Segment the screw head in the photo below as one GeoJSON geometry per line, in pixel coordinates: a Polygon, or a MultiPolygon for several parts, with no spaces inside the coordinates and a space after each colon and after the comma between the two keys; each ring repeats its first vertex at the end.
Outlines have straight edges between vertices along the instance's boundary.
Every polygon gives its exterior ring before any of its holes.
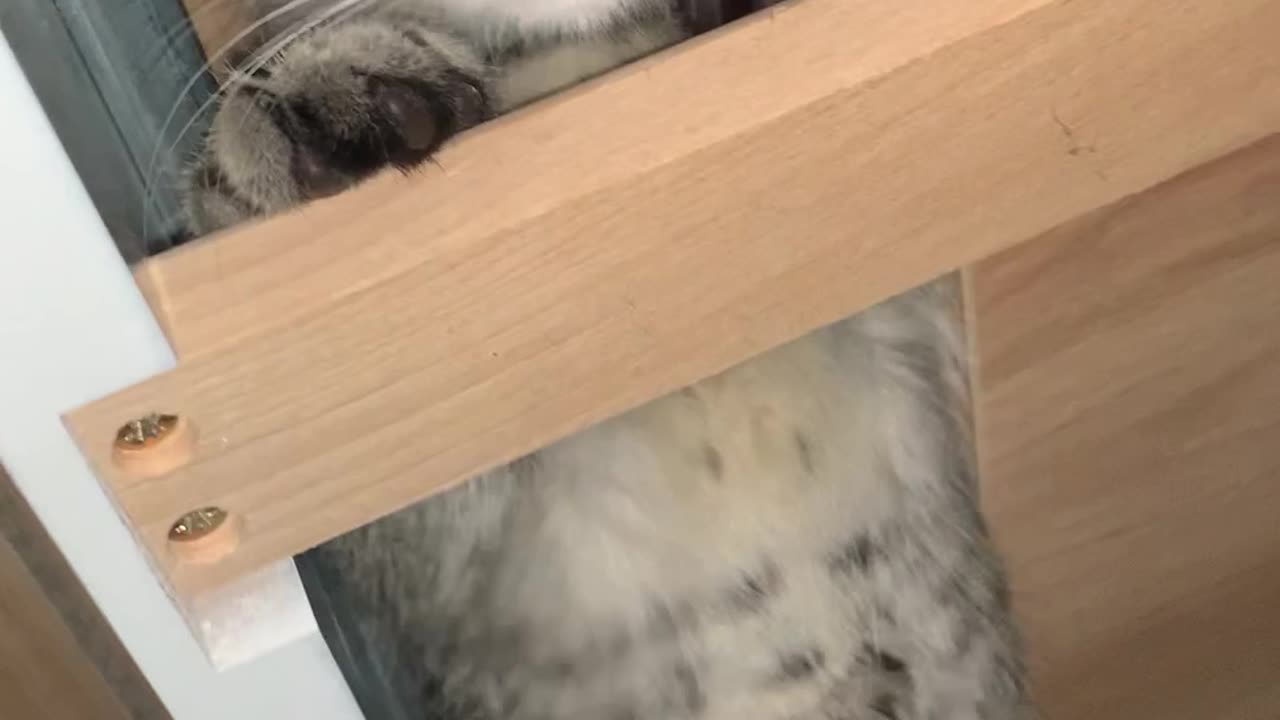
{"type": "Polygon", "coordinates": [[[178,428],[179,417],[171,414],[152,413],[142,417],[128,422],[118,430],[115,442],[117,448],[123,450],[138,450],[152,446],[161,442],[178,428]]]}
{"type": "Polygon", "coordinates": [[[188,463],[196,450],[196,430],[186,417],[174,414],[151,413],[145,416],[132,420],[119,427],[111,443],[111,459],[120,470],[134,477],[151,478],[163,476],[188,463]]]}
{"type": "Polygon", "coordinates": [[[185,514],[172,525],[169,532],[169,540],[176,542],[194,542],[211,535],[224,525],[228,518],[228,513],[223,509],[211,506],[199,509],[185,514]]]}

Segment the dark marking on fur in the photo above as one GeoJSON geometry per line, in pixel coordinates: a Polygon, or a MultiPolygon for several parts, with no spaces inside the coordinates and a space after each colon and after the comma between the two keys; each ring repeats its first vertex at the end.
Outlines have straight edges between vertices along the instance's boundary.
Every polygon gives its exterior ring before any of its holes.
{"type": "Polygon", "coordinates": [[[208,190],[220,190],[227,187],[231,187],[229,179],[225,175],[221,168],[213,157],[208,157],[200,169],[197,175],[197,182],[199,187],[208,190]]]}
{"type": "Polygon", "coordinates": [[[647,633],[652,641],[665,641],[678,636],[680,629],[675,612],[665,604],[658,604],[655,608],[647,625],[647,633]]]}
{"type": "Polygon", "coordinates": [[[954,655],[958,658],[965,657],[972,651],[975,639],[979,632],[977,619],[968,614],[959,614],[954,623],[952,637],[954,655]]]}
{"type": "MultiPolygon", "coordinates": [[[[628,630],[618,629],[569,655],[559,655],[539,663],[534,667],[522,668],[541,679],[561,684],[604,672],[609,672],[626,663],[637,650],[635,639],[628,630]]],[[[494,651],[494,656],[508,656],[514,649],[497,647],[494,651]]],[[[666,636],[656,639],[655,645],[661,644],[675,636],[666,636]]]]}
{"type": "Polygon", "coordinates": [[[698,614],[696,608],[691,603],[685,602],[671,604],[665,603],[655,605],[650,616],[650,620],[647,625],[647,641],[653,643],[661,643],[673,641],[683,633],[691,630],[698,625],[698,614]]]}
{"type": "Polygon", "coordinates": [[[411,43],[419,48],[429,50],[434,50],[426,36],[416,28],[410,27],[405,27],[401,29],[403,37],[411,43]]]}
{"type": "Polygon", "coordinates": [[[1011,591],[1007,582],[1002,577],[996,581],[994,590],[995,596],[996,609],[1002,614],[1008,614],[1012,612],[1012,604],[1011,591]]]}
{"type": "Polygon", "coordinates": [[[801,431],[796,431],[793,436],[800,462],[805,472],[811,475],[815,473],[816,466],[814,456],[812,445],[808,438],[801,431]]]}
{"type": "Polygon", "coordinates": [[[480,81],[452,68],[427,79],[352,71],[364,84],[358,96],[350,97],[350,110],[365,113],[365,121],[355,126],[344,120],[329,102],[305,95],[282,96],[265,103],[260,90],[257,98],[281,132],[291,140],[293,147],[292,169],[295,179],[311,198],[331,195],[389,165],[405,171],[420,165],[453,136],[492,115],[491,103],[480,81]]]}
{"type": "Polygon", "coordinates": [[[899,720],[897,698],[892,694],[887,692],[876,695],[872,700],[868,708],[879,716],[888,720],[899,720]]]}
{"type": "Polygon", "coordinates": [[[1027,692],[1026,680],[1027,676],[1024,664],[1018,656],[1000,653],[996,655],[994,662],[998,670],[997,677],[1004,681],[1014,694],[1024,698],[1027,692]]]}
{"type": "Polygon", "coordinates": [[[883,670],[890,673],[908,673],[908,669],[906,663],[902,659],[895,655],[884,651],[870,644],[863,644],[863,651],[866,657],[878,667],[883,670]]]}
{"type": "Polygon", "coordinates": [[[600,656],[607,664],[616,664],[621,662],[633,652],[635,642],[630,632],[626,630],[619,630],[600,643],[600,656]]]}
{"type": "Polygon", "coordinates": [[[718,481],[723,479],[724,473],[724,464],[723,457],[720,451],[709,443],[702,445],[702,459],[713,479],[718,481]]]}
{"type": "Polygon", "coordinates": [[[199,169],[195,177],[196,185],[202,189],[216,193],[237,204],[243,209],[257,210],[254,204],[247,198],[242,197],[238,189],[225,173],[214,157],[210,154],[199,169]]]}
{"type": "Polygon", "coordinates": [[[868,534],[862,533],[855,537],[842,548],[830,559],[828,566],[832,572],[850,576],[855,570],[864,573],[868,572],[876,561],[882,557],[883,551],[872,539],[868,534]]]}
{"type": "Polygon", "coordinates": [[[805,652],[786,655],[780,658],[776,678],[783,682],[794,682],[803,680],[812,676],[825,667],[826,661],[825,655],[822,650],[815,648],[805,652]]]}
{"type": "Polygon", "coordinates": [[[215,194],[238,207],[243,214],[250,215],[260,214],[263,210],[248,197],[236,186],[218,163],[211,152],[203,159],[203,163],[196,171],[193,178],[194,184],[205,191],[215,194]]]}
{"type": "Polygon", "coordinates": [[[148,254],[153,254],[185,244],[193,240],[197,237],[190,229],[184,227],[174,230],[168,237],[161,237],[154,240],[149,239],[146,250],[148,254]]]}
{"type": "Polygon", "coordinates": [[[882,601],[876,601],[874,610],[877,621],[883,623],[885,626],[893,628],[898,626],[898,619],[892,607],[882,601]]]}
{"type": "Polygon", "coordinates": [[[692,715],[700,714],[705,709],[707,700],[696,673],[692,665],[687,661],[679,661],[673,669],[674,679],[680,691],[683,709],[692,715]]]}
{"type": "Polygon", "coordinates": [[[542,458],[539,452],[534,452],[512,461],[508,466],[513,476],[519,484],[526,484],[536,482],[537,475],[543,464],[542,458]]]}
{"type": "Polygon", "coordinates": [[[230,86],[230,92],[240,96],[247,97],[260,108],[264,110],[270,110],[272,105],[279,101],[277,94],[264,85],[254,84],[238,84],[230,86]]]}
{"type": "Polygon", "coordinates": [[[752,614],[763,612],[770,601],[780,593],[783,587],[783,575],[775,563],[767,562],[761,572],[746,576],[741,583],[728,593],[728,602],[731,609],[738,612],[752,614]]]}
{"type": "Polygon", "coordinates": [[[542,672],[540,674],[553,679],[558,682],[563,683],[571,681],[577,674],[577,667],[572,660],[560,658],[546,663],[540,668],[542,672]]]}
{"type": "Polygon", "coordinates": [[[952,651],[955,657],[963,657],[969,654],[973,646],[975,638],[981,631],[979,624],[979,614],[981,610],[975,601],[971,590],[962,578],[948,577],[937,592],[937,600],[940,607],[950,618],[952,651]]]}

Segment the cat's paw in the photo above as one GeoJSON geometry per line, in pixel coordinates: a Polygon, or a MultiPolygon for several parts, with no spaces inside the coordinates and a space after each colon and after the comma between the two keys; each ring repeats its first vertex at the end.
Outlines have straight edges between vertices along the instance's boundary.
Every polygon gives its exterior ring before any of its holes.
{"type": "Polygon", "coordinates": [[[409,169],[426,160],[446,139],[492,115],[485,68],[465,44],[418,26],[367,21],[330,27],[293,42],[279,58],[232,82],[210,128],[204,151],[189,175],[188,209],[197,234],[230,225],[251,216],[271,214],[309,200],[335,194],[386,167],[409,169]]]}

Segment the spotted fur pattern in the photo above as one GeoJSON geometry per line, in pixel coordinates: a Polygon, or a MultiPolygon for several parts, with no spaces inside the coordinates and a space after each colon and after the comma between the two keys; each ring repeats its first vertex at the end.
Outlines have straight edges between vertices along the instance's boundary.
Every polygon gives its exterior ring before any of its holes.
{"type": "MultiPolygon", "coordinates": [[[[319,550],[323,562],[341,577],[368,632],[394,657],[395,681],[425,717],[474,720],[1015,720],[1032,718],[1006,584],[979,511],[963,350],[953,279],[942,279],[543,449],[447,493],[337,539],[319,550]]],[[[229,92],[192,174],[191,209],[196,229],[212,229],[340,190],[385,166],[414,167],[454,134],[492,115],[681,37],[675,16],[657,0],[377,0],[364,11],[307,32],[229,92]]]]}

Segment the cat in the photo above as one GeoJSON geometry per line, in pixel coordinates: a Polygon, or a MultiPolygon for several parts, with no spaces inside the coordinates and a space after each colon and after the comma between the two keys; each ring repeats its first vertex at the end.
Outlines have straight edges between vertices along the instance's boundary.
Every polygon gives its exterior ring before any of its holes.
{"type": "Polygon", "coordinates": [[[407,170],[424,161],[450,137],[489,118],[680,40],[686,35],[671,5],[662,0],[258,0],[254,12],[267,19],[262,34],[269,39],[276,32],[292,38],[263,62],[250,62],[248,75],[232,81],[211,124],[202,155],[188,175],[187,211],[191,233],[198,236],[234,224],[247,217],[271,214],[340,191],[388,165],[407,170]]]}
{"type": "MultiPolygon", "coordinates": [[[[1005,575],[979,509],[964,348],[956,280],[949,277],[929,283],[690,387],[588,429],[452,490],[329,542],[314,552],[341,580],[363,625],[393,657],[393,681],[421,717],[472,720],[1027,720],[1034,715],[1005,575]]],[[[271,32],[231,82],[192,171],[188,195],[192,227],[200,234],[338,192],[380,170],[417,167],[454,135],[495,115],[685,38],[688,14],[660,0],[370,0],[347,8],[277,0],[259,9],[287,26],[271,32]]]]}

